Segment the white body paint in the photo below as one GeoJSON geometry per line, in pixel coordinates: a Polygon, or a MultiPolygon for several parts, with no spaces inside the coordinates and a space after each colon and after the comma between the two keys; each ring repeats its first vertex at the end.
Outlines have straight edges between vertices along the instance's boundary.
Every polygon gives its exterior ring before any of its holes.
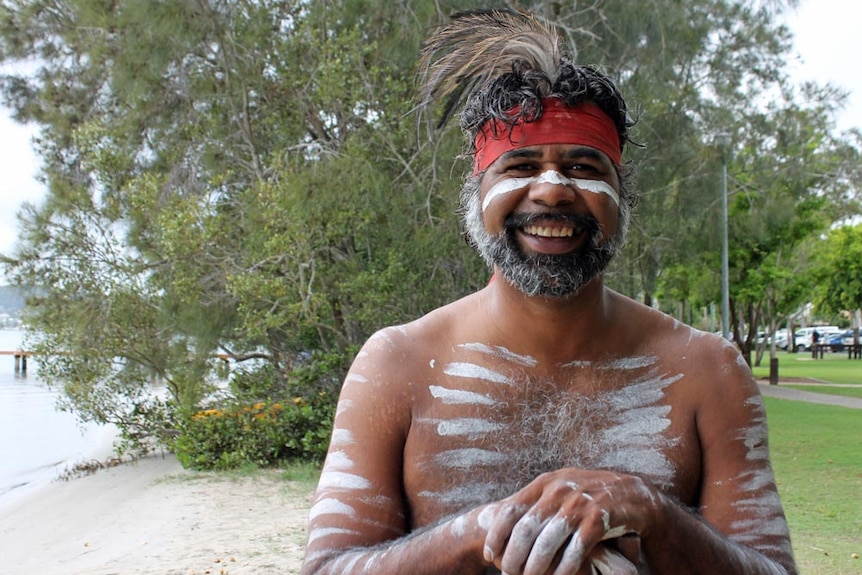
{"type": "Polygon", "coordinates": [[[440,400],[444,404],[461,404],[484,405],[491,406],[497,404],[494,400],[482,394],[473,392],[455,389],[450,389],[440,386],[431,385],[429,389],[433,397],[440,400]]]}
{"type": "Polygon", "coordinates": [[[511,380],[499,373],[479,365],[468,363],[455,362],[447,364],[444,370],[445,374],[450,376],[483,380],[495,383],[507,384],[512,385],[511,380]]]}
{"type": "Polygon", "coordinates": [[[549,170],[531,178],[514,178],[504,180],[496,184],[489,190],[484,199],[482,205],[483,212],[487,210],[490,204],[498,198],[523,189],[531,185],[545,183],[569,186],[585,191],[598,194],[606,194],[613,200],[615,204],[619,206],[619,195],[615,189],[605,181],[576,178],[567,178],[555,170],[549,170]]]}

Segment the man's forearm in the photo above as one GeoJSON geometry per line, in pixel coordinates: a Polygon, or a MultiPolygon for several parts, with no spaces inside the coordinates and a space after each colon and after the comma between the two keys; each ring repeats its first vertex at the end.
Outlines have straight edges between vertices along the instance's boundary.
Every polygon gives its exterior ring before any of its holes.
{"type": "Polygon", "coordinates": [[[739,544],[713,528],[697,515],[668,500],[664,506],[663,516],[656,529],[641,540],[643,553],[652,573],[667,575],[697,573],[703,575],[798,575],[788,543],[785,539],[780,552],[781,560],[770,558],[753,548],[739,544]]]}
{"type": "Polygon", "coordinates": [[[455,573],[466,575],[483,575],[488,565],[482,558],[482,548],[486,531],[479,526],[478,517],[480,510],[476,509],[460,516],[446,520],[430,528],[414,532],[401,538],[381,543],[372,547],[357,547],[341,550],[324,549],[317,551],[312,550],[306,557],[301,575],[345,575],[367,573],[401,575],[406,572],[415,575],[439,575],[455,573]]]}

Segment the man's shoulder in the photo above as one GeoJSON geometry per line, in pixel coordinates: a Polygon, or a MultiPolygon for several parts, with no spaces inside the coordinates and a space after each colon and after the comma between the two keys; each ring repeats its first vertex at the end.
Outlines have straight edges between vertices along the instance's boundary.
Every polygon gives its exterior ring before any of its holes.
{"type": "Polygon", "coordinates": [[[470,295],[433,310],[418,318],[403,324],[384,327],[372,335],[366,343],[366,348],[382,348],[399,351],[399,353],[435,348],[455,340],[459,331],[465,326],[473,324],[471,317],[477,308],[475,302],[471,302],[470,295]]]}

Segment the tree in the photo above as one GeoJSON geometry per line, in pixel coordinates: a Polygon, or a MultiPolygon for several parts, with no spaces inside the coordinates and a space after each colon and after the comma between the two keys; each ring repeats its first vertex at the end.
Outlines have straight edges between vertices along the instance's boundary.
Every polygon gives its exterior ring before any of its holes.
{"type": "Polygon", "coordinates": [[[817,284],[816,299],[818,305],[836,314],[842,312],[854,312],[862,307],[862,225],[845,225],[831,229],[824,239],[817,243],[815,255],[817,284]]]}
{"type": "Polygon", "coordinates": [[[21,119],[44,126],[39,144],[50,194],[44,205],[25,209],[20,247],[4,261],[17,283],[33,286],[38,295],[29,301],[28,322],[43,338],[40,350],[52,358],[44,373],[49,382],[66,385],[71,406],[85,418],[118,423],[134,439],[148,432],[133,426],[130,414],[149,413],[162,404],[143,392],[152,378],[167,382],[168,404],[190,410],[208,396],[207,376],[220,365],[213,354],[268,363],[284,386],[290,370],[310,349],[340,352],[344,369],[352,348],[381,324],[404,321],[483,281],[453,229],[456,185],[449,165],[434,164],[435,151],[448,145],[447,158],[454,155],[452,136],[427,144],[417,140],[412,107],[412,65],[422,34],[437,14],[433,5],[419,10],[383,2],[310,3],[279,1],[245,4],[197,1],[131,5],[84,0],[4,2],[0,16],[0,55],[4,61],[34,59],[40,63],[36,75],[3,77],[2,91],[21,119]],[[441,261],[427,258],[433,246],[441,261]]]}

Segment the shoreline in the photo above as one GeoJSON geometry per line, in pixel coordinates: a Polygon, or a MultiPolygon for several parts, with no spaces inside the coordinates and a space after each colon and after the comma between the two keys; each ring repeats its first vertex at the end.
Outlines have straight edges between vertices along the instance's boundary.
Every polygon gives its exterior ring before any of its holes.
{"type": "Polygon", "coordinates": [[[21,483],[9,484],[0,494],[0,512],[6,506],[11,504],[35,490],[57,481],[61,481],[66,477],[74,477],[75,470],[78,466],[87,464],[91,462],[106,462],[115,457],[114,443],[118,436],[118,431],[112,426],[98,426],[90,428],[89,432],[92,436],[92,444],[87,449],[60,460],[43,464],[38,467],[21,471],[21,483]]]}
{"type": "Polygon", "coordinates": [[[117,575],[158,574],[171,575],[299,573],[304,552],[307,519],[311,496],[308,486],[282,479],[277,471],[262,471],[245,477],[185,470],[173,455],[156,455],[102,469],[89,475],[41,485],[0,506],[0,546],[3,550],[0,575],[117,575]]]}

